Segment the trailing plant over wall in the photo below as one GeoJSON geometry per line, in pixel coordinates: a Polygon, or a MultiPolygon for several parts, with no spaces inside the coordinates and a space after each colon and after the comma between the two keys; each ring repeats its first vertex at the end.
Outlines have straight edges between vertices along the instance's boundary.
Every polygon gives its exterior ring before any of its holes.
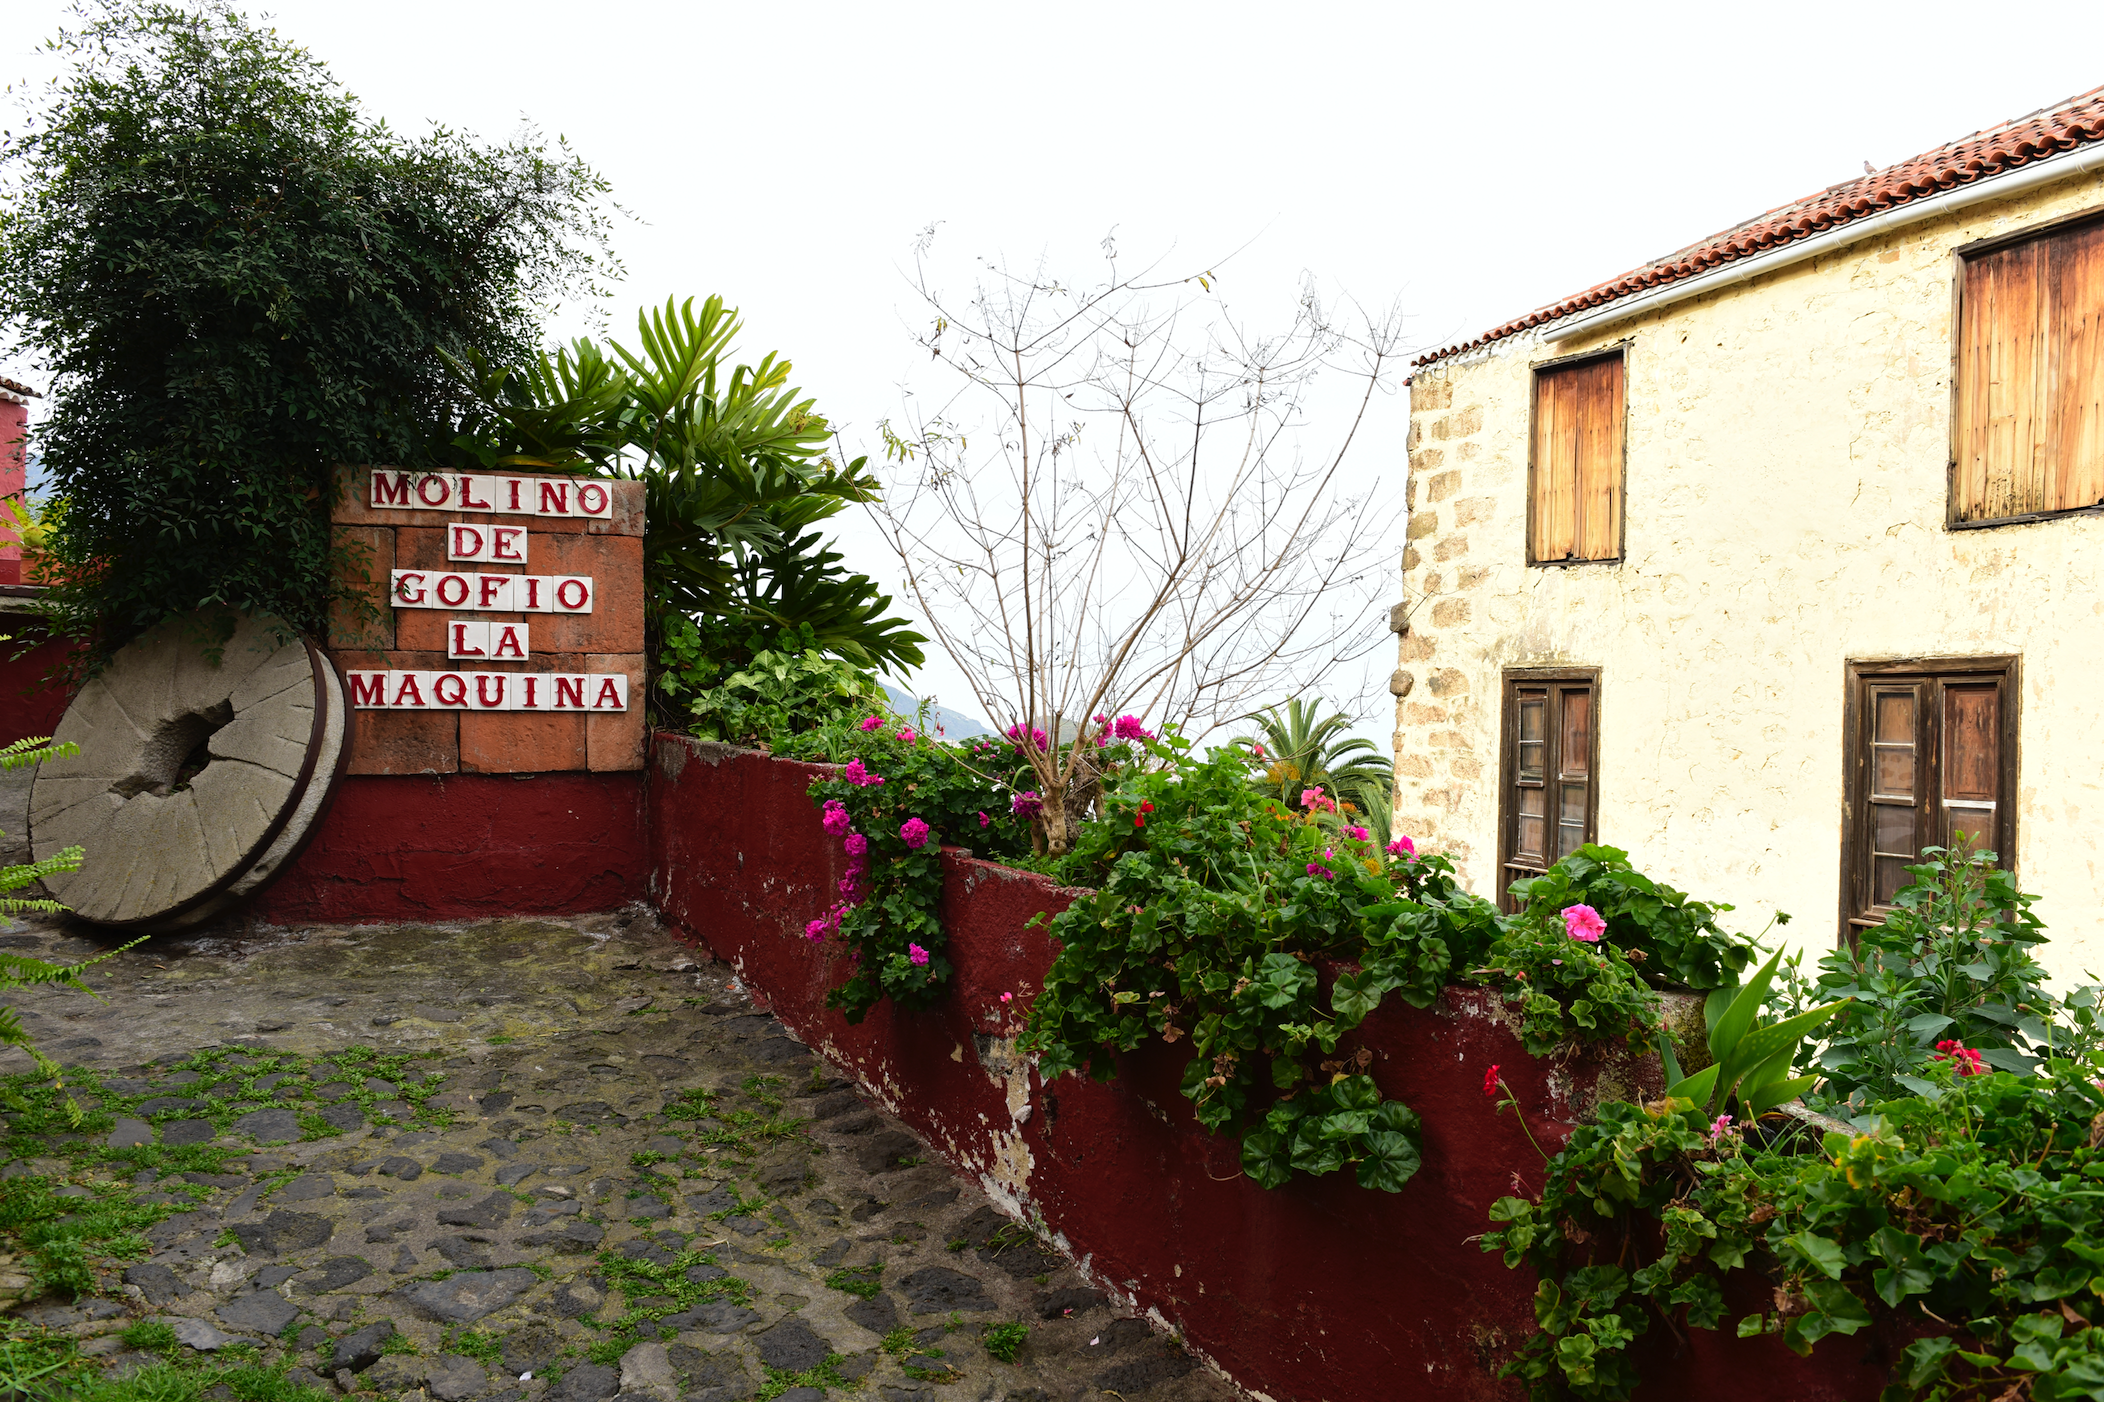
{"type": "Polygon", "coordinates": [[[1622,1399],[1639,1383],[1626,1347],[1647,1329],[1734,1328],[1741,1337],[1771,1333],[1802,1354],[1824,1339],[1881,1325],[1910,1341],[1893,1361],[1887,1399],[2062,1399],[2104,1397],[2104,1216],[2104,1104],[2093,989],[2056,1000],[2044,991],[2031,952],[2044,937],[2023,896],[1986,854],[1928,850],[1884,928],[1862,931],[1860,949],[1823,960],[1819,988],[1851,1000],[1801,1011],[1802,987],[1769,1001],[1786,1018],[1763,1025],[1750,1010],[1778,963],[1773,958],[1728,1009],[1712,1008],[1712,1047],[1722,1068],[1679,1083],[1650,1105],[1608,1104],[1551,1159],[1540,1195],[1500,1199],[1484,1246],[1539,1273],[1536,1334],[1506,1366],[1541,1398],[1622,1399]],[[1839,1072],[1806,1092],[1818,1123],[1761,1112],[1806,1082],[1764,1083],[1799,1040],[1829,1016],[1827,1044],[1805,1043],[1795,1064],[1839,1072]],[[1727,1319],[1725,1275],[1744,1266],[1760,1270],[1774,1290],[1754,1311],[1727,1319]],[[2001,1038],[2002,1061],[1950,1034],[1971,1028],[2001,1038]],[[2012,1029],[2045,1053],[2041,1059],[2015,1052],[2012,1029]],[[1740,1100],[1720,1114],[1732,1083],[1740,1100]]]}
{"type": "Polygon", "coordinates": [[[834,905],[806,926],[806,939],[845,945],[852,969],[844,983],[830,991],[827,1002],[854,1024],[887,995],[906,1008],[925,1007],[941,994],[952,972],[938,911],[942,889],[941,846],[967,844],[985,856],[1013,856],[1029,850],[1027,821],[1009,810],[993,774],[1008,747],[988,738],[951,745],[923,732],[924,717],[909,721],[880,709],[868,711],[857,721],[776,739],[778,755],[839,763],[840,771],[814,782],[809,791],[828,835],[840,842],[849,859],[834,905]]]}
{"type": "Polygon", "coordinates": [[[1715,926],[1717,911],[1634,874],[1620,851],[1590,845],[1535,882],[1514,887],[1525,907],[1511,916],[1460,888],[1446,858],[1417,855],[1406,837],[1382,849],[1320,788],[1305,789],[1292,807],[1248,782],[1251,754],[1239,745],[1196,758],[1174,734],[1146,746],[1155,762],[1105,778],[1102,821],[1085,826],[1061,876],[1096,889],[1051,922],[1061,948],[1020,1045],[1039,1054],[1043,1074],[1115,1075],[1117,1056],[1152,1038],[1191,1045],[1181,1087],[1202,1124],[1240,1140],[1244,1173],[1268,1186],[1349,1167],[1364,1186],[1396,1191],[1416,1170],[1416,1116],[1403,1104],[1382,1099],[1352,1034],[1391,992],[1422,1008],[1450,981],[1487,983],[1521,1006],[1530,1047],[1545,1053],[1575,1037],[1647,1045],[1660,1031],[1659,999],[1641,971],[1673,967],[1722,982],[1751,949],[1715,926]],[[1592,894],[1611,915],[1571,898],[1592,894]],[[1324,964],[1343,965],[1325,987],[1324,964]]]}
{"type": "Polygon", "coordinates": [[[512,358],[532,345],[536,308],[571,292],[595,293],[606,272],[602,179],[564,148],[530,136],[496,147],[441,128],[411,140],[368,118],[312,54],[220,0],[186,4],[90,0],[53,44],[67,68],[0,147],[0,271],[8,339],[53,375],[50,415],[34,430],[35,449],[63,506],[51,519],[43,576],[58,625],[107,652],[165,617],[211,607],[270,614],[316,630],[344,588],[328,520],[338,462],[431,464],[462,399],[445,376],[441,352],[512,358]]]}

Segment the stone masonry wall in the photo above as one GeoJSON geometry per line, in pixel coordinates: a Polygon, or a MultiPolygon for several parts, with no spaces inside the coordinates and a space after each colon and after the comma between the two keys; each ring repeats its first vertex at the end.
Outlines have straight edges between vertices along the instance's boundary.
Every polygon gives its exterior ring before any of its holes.
{"type": "Polygon", "coordinates": [[[2083,176],[1911,226],[1565,344],[1519,337],[1420,371],[1411,387],[1409,526],[1402,580],[1411,615],[1399,662],[1413,683],[1397,708],[1398,829],[1451,854],[1476,891],[1496,884],[1501,674],[1508,668],[1561,665],[1599,667],[1599,835],[1652,873],[1700,896],[1736,903],[1753,929],[1777,906],[1801,918],[1787,933],[1815,949],[1831,942],[1841,893],[1845,667],[1851,658],[2021,656],[2016,868],[2054,936],[2044,955],[2059,976],[2074,977],[2104,956],[2098,837],[2104,828],[2104,690],[2093,683],[2104,644],[2104,517],[2090,515],[1962,532],[1946,529],[1955,248],[2104,205],[2104,178],[2083,176]],[[1532,364],[1627,340],[1626,555],[1618,562],[1547,568],[1526,565],[1527,474],[1532,364]]]}

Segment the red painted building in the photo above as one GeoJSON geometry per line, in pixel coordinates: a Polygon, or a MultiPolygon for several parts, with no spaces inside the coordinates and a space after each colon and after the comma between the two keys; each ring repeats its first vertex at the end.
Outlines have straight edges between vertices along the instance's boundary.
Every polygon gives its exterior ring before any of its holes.
{"type": "MultiPolygon", "coordinates": [[[[26,440],[28,420],[28,399],[40,397],[32,388],[0,376],[0,501],[21,502],[26,488],[26,440]]],[[[0,587],[23,583],[20,540],[0,514],[0,587]]]]}

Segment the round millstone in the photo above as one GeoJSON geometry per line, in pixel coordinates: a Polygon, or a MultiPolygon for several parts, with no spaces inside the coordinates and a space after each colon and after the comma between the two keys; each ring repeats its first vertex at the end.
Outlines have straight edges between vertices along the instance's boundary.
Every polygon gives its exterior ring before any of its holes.
{"type": "Polygon", "coordinates": [[[52,738],[79,746],[79,754],[41,764],[30,793],[30,838],[38,861],[77,845],[85,851],[80,869],[45,879],[53,895],[87,921],[148,931],[186,928],[204,922],[269,883],[295,856],[335,790],[350,719],[338,674],[325,655],[274,618],[243,619],[230,638],[213,650],[202,619],[172,619],[123,648],[74,698],[52,738]]]}

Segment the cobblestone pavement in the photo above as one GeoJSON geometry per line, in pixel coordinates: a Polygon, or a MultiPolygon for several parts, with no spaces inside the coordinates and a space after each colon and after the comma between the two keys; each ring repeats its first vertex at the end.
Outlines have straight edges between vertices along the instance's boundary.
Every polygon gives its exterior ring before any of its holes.
{"type": "MultiPolygon", "coordinates": [[[[65,990],[20,995],[25,1024],[75,1075],[85,1133],[34,1109],[8,1116],[6,1177],[43,1176],[59,1195],[157,1205],[146,1256],[94,1262],[99,1289],[72,1301],[52,1291],[12,1307],[23,1321],[70,1333],[115,1371],[155,1359],[120,1336],[144,1318],[174,1325],[176,1360],[257,1353],[311,1385],[421,1401],[694,1402],[863,1396],[890,1402],[1035,1402],[1109,1395],[1162,1402],[1235,1397],[1235,1391],[1106,1298],[753,1005],[729,974],[634,911],[573,919],[243,932],[148,942],[89,973],[105,1004],[65,990]]],[[[19,920],[0,934],[0,950],[72,961],[102,949],[53,921],[19,920]]]]}

